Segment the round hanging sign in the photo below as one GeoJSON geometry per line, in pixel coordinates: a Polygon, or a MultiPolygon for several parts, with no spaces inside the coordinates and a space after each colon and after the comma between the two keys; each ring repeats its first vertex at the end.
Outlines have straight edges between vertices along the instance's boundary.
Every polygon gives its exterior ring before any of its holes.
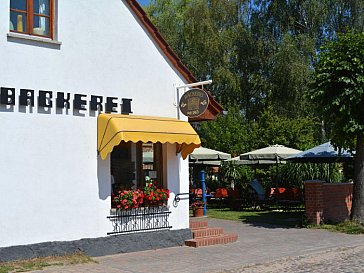
{"type": "Polygon", "coordinates": [[[181,111],[185,116],[190,117],[197,117],[201,115],[207,110],[209,102],[209,98],[207,93],[203,90],[201,89],[195,88],[185,92],[181,98],[179,103],[179,107],[181,111]]]}

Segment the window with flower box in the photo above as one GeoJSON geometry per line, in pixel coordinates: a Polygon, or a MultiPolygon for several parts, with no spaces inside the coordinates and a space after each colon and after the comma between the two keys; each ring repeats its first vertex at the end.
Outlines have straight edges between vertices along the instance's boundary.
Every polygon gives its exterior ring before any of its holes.
{"type": "MultiPolygon", "coordinates": [[[[151,187],[152,187],[155,194],[151,196],[154,204],[158,204],[159,199],[167,200],[164,196],[166,192],[163,191],[163,151],[161,143],[141,143],[121,142],[117,147],[116,146],[111,154],[112,196],[120,196],[120,192],[126,192],[122,194],[122,198],[129,199],[138,199],[141,193],[136,190],[140,189],[142,193],[149,192],[151,187]],[[153,185],[149,185],[151,181],[153,185]]],[[[112,206],[115,207],[115,202],[112,206]]]]}
{"type": "Polygon", "coordinates": [[[10,17],[9,28],[10,32],[20,33],[42,37],[53,38],[54,16],[54,0],[10,0],[10,17]]]}

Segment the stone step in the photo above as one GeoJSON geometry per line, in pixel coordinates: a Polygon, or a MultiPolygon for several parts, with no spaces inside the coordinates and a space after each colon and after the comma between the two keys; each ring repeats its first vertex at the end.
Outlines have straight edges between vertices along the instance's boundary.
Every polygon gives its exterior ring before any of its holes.
{"type": "Polygon", "coordinates": [[[208,224],[207,221],[190,221],[189,225],[190,229],[196,229],[207,228],[208,224]]]}
{"type": "Polygon", "coordinates": [[[223,234],[223,229],[218,227],[215,227],[211,228],[206,228],[192,229],[193,238],[196,239],[196,238],[200,238],[212,236],[217,236],[223,234]]]}
{"type": "Polygon", "coordinates": [[[219,244],[224,244],[236,242],[239,236],[235,233],[226,233],[228,234],[223,234],[216,236],[205,237],[187,240],[186,239],[185,244],[186,246],[195,247],[207,246],[219,244]]]}

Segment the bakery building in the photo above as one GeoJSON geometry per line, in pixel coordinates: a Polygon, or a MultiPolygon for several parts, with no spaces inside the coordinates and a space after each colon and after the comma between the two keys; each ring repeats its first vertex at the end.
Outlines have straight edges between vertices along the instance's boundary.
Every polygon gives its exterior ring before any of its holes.
{"type": "Polygon", "coordinates": [[[178,109],[180,96],[194,83],[198,82],[171,49],[136,1],[128,0],[111,0],[107,1],[89,0],[6,0],[0,2],[0,36],[0,117],[1,135],[0,178],[1,192],[0,251],[10,247],[52,242],[72,242],[86,238],[128,238],[122,233],[135,234],[147,237],[157,231],[182,233],[189,227],[189,207],[188,198],[183,198],[183,193],[188,193],[188,154],[200,145],[200,139],[188,121],[211,120],[223,109],[208,93],[209,101],[205,114],[190,119],[178,109]],[[117,223],[120,216],[112,206],[112,193],[118,189],[142,189],[151,179],[157,188],[170,190],[170,197],[161,212],[165,223],[159,227],[160,219],[154,220],[147,215],[125,224],[117,223]],[[135,230],[129,226],[139,226],[135,230]]]}

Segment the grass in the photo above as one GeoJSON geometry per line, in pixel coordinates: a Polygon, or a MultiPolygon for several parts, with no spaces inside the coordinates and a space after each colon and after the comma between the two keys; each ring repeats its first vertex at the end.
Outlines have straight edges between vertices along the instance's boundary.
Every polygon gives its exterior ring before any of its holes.
{"type": "Polygon", "coordinates": [[[77,253],[69,255],[60,256],[56,256],[37,258],[26,260],[22,260],[10,262],[4,262],[0,263],[0,273],[27,272],[25,271],[41,270],[46,267],[53,266],[58,266],[78,264],[85,263],[96,262],[88,256],[81,252],[77,252],[77,253]]]}
{"type": "Polygon", "coordinates": [[[349,234],[364,234],[364,226],[358,223],[351,221],[345,221],[345,222],[334,224],[333,224],[311,225],[313,224],[306,225],[307,228],[319,229],[323,229],[328,230],[334,232],[339,232],[349,234]]]}
{"type": "Polygon", "coordinates": [[[315,229],[324,229],[333,232],[337,232],[349,234],[364,234],[364,225],[351,221],[346,221],[341,223],[316,225],[306,223],[304,212],[304,209],[295,211],[262,210],[245,209],[241,211],[236,211],[229,208],[218,208],[211,206],[213,207],[208,207],[207,213],[210,218],[222,219],[242,222],[254,225],[273,227],[276,226],[291,228],[289,227],[301,227],[315,229]]]}
{"type": "Polygon", "coordinates": [[[208,208],[207,213],[210,218],[238,221],[251,224],[256,225],[291,227],[301,227],[304,213],[303,211],[291,211],[259,210],[247,209],[240,211],[235,211],[228,208],[208,208]]]}

